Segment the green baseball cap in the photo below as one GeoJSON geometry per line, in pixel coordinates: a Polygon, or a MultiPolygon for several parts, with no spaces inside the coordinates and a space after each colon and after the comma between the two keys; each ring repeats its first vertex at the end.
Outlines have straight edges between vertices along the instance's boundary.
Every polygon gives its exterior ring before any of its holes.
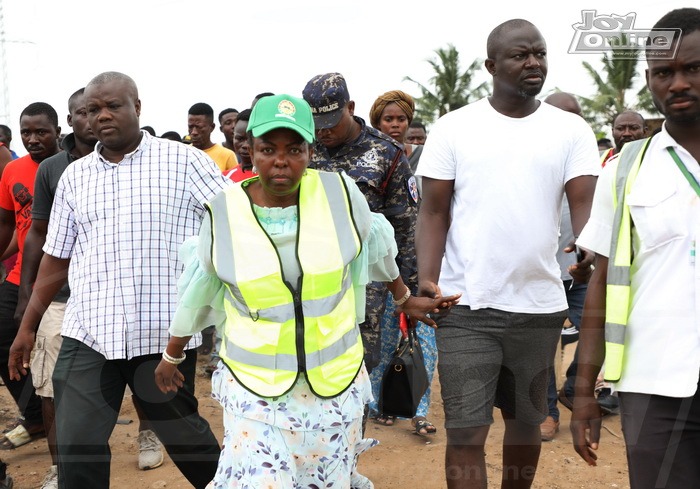
{"type": "Polygon", "coordinates": [[[287,128],[299,133],[309,144],[314,141],[315,128],[311,109],[308,103],[303,99],[286,94],[262,97],[255,105],[252,110],[248,124],[247,130],[252,132],[254,137],[258,137],[272,130],[280,128],[287,128]]]}

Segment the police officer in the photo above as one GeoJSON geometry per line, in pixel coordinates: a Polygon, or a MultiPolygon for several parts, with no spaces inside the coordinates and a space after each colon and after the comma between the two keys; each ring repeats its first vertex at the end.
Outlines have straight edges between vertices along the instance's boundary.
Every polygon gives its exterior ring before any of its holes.
{"type": "MultiPolygon", "coordinates": [[[[372,211],[384,214],[394,228],[398,251],[397,261],[402,279],[414,293],[417,285],[417,270],[415,254],[414,233],[417,215],[418,197],[416,182],[404,152],[397,142],[366,124],[364,120],[354,115],[355,103],[350,98],[345,79],[340,73],[327,73],[315,76],[307,84],[303,91],[303,98],[311,105],[316,131],[316,141],[312,158],[309,166],[318,170],[344,172],[354,179],[364,194],[372,211]]],[[[366,368],[370,372],[380,361],[380,323],[384,312],[387,289],[383,283],[371,282],[366,288],[366,319],[360,326],[364,343],[366,368]]]]}

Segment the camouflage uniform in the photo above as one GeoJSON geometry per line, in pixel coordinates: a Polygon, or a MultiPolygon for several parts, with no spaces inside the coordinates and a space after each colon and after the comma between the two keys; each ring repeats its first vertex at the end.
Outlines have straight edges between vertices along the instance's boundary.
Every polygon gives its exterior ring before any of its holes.
{"type": "MultiPolygon", "coordinates": [[[[362,126],[360,136],[354,141],[335,148],[332,157],[326,147],[317,141],[309,167],[321,170],[338,172],[342,170],[355,181],[365,196],[372,211],[383,214],[393,226],[398,247],[397,263],[399,267],[401,276],[414,294],[417,289],[417,272],[414,235],[417,215],[418,199],[415,181],[405,154],[396,141],[373,128],[366,125],[364,121],[355,115],[354,119],[362,126]],[[386,177],[390,167],[398,151],[402,154],[384,193],[379,190],[386,177]]],[[[368,372],[378,364],[380,356],[380,324],[384,313],[387,290],[385,283],[373,282],[367,285],[366,304],[366,320],[360,325],[365,351],[365,361],[368,372]]]]}

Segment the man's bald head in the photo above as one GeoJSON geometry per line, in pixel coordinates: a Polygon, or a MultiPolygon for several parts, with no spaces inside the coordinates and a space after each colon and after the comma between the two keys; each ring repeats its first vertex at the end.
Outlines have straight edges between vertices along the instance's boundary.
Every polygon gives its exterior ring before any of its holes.
{"type": "Polygon", "coordinates": [[[125,74],[118,72],[110,71],[112,72],[104,72],[96,76],[90,81],[86,87],[86,89],[92,86],[97,86],[116,81],[121,82],[129,96],[134,100],[138,100],[138,90],[136,84],[132,78],[125,74]]]}
{"type": "Polygon", "coordinates": [[[544,99],[544,102],[554,106],[560,109],[577,115],[582,117],[582,110],[580,105],[575,96],[566,92],[556,92],[551,94],[544,99]]]}
{"type": "Polygon", "coordinates": [[[500,40],[504,36],[513,30],[525,27],[530,27],[537,28],[530,22],[523,19],[511,19],[497,26],[492,30],[487,39],[487,57],[494,60],[502,46],[500,40]]]}

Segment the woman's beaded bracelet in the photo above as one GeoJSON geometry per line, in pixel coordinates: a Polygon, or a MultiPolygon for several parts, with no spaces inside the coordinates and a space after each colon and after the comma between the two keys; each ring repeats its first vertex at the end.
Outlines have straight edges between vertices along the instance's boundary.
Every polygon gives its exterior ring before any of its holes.
{"type": "Polygon", "coordinates": [[[394,305],[396,306],[400,306],[406,302],[411,296],[411,293],[410,288],[406,287],[406,291],[404,295],[399,299],[398,300],[394,299],[394,305]]]}
{"type": "Polygon", "coordinates": [[[167,353],[168,352],[164,350],[162,356],[163,360],[168,363],[175,365],[177,365],[181,363],[186,359],[186,355],[184,351],[182,354],[182,357],[178,358],[173,357],[167,353]]]}

